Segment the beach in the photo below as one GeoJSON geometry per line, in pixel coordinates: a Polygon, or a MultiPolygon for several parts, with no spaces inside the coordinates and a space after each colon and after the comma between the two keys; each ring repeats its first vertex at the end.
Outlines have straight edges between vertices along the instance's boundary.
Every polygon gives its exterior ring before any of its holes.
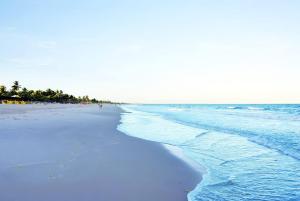
{"type": "Polygon", "coordinates": [[[145,140],[129,136],[117,130],[120,120],[120,115],[123,111],[115,105],[104,105],[102,109],[93,104],[88,105],[56,104],[36,104],[32,105],[0,105],[0,201],[13,201],[17,200],[28,201],[114,201],[118,200],[125,201],[182,201],[187,200],[187,193],[193,190],[201,179],[201,175],[194,169],[182,160],[173,155],[159,143],[145,140]]]}

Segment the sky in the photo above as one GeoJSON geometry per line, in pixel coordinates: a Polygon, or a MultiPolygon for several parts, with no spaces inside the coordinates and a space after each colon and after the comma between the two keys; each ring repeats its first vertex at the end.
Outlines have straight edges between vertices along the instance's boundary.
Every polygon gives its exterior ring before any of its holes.
{"type": "Polygon", "coordinates": [[[17,79],[23,87],[35,89],[61,89],[65,92],[76,95],[88,95],[96,98],[115,101],[135,103],[300,103],[300,1],[296,0],[147,0],[113,0],[109,1],[95,0],[25,0],[0,0],[0,83],[9,86],[17,79]]]}

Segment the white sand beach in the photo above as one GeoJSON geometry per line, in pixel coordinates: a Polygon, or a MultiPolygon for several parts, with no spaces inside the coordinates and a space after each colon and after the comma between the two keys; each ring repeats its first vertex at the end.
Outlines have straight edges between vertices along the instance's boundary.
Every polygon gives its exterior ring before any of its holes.
{"type": "Polygon", "coordinates": [[[96,105],[33,104],[35,105],[0,105],[0,200],[7,201],[19,200],[26,201],[114,201],[118,200],[127,201],[180,201],[187,200],[187,194],[200,181],[201,176],[185,163],[171,154],[158,143],[146,141],[125,135],[116,129],[120,119],[121,109],[113,105],[106,105],[101,109],[96,105]]]}

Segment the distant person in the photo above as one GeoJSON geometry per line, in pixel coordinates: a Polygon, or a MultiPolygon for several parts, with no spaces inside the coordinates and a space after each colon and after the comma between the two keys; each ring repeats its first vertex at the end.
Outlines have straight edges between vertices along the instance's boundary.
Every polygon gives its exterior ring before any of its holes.
{"type": "Polygon", "coordinates": [[[99,107],[100,112],[101,110],[103,107],[103,106],[100,102],[98,105],[99,107]]]}

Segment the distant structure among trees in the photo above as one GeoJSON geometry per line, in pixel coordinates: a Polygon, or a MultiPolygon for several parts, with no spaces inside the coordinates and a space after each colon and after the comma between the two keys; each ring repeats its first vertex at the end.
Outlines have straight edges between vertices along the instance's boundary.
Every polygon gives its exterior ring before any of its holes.
{"type": "Polygon", "coordinates": [[[22,88],[18,81],[15,81],[11,87],[9,91],[4,85],[0,85],[0,103],[17,103],[38,102],[59,103],[74,103],[72,104],[79,103],[113,103],[109,101],[98,100],[94,98],[92,99],[91,99],[87,96],[77,97],[65,93],[64,94],[62,90],[56,90],[48,89],[44,91],[42,90],[30,90],[24,87],[22,88]]]}

